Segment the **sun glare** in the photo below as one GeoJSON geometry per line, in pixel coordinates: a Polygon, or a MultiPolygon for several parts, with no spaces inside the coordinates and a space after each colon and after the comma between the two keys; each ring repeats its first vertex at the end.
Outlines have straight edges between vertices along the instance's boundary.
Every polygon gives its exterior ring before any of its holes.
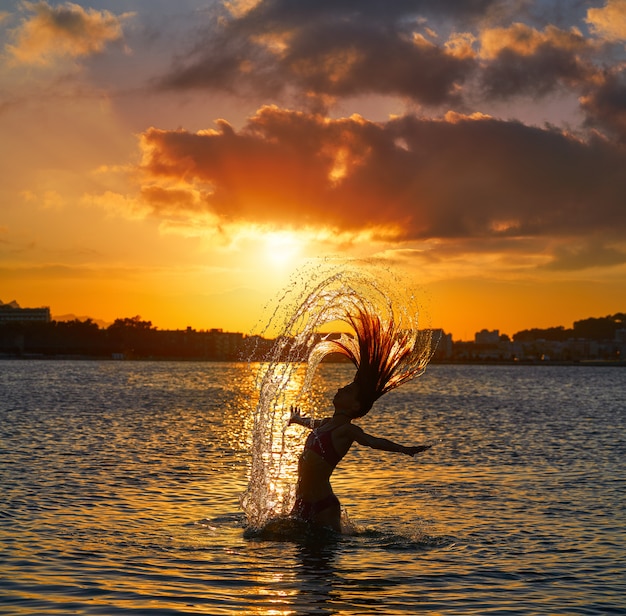
{"type": "Polygon", "coordinates": [[[268,261],[273,265],[277,267],[284,267],[293,263],[293,259],[299,255],[301,248],[301,244],[297,237],[292,233],[288,232],[274,232],[266,235],[265,239],[266,245],[266,256],[268,261]]]}

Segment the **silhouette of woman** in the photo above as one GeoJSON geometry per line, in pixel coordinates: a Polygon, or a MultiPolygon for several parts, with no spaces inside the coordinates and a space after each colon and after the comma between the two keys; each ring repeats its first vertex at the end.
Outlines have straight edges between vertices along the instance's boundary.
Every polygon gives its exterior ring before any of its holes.
{"type": "Polygon", "coordinates": [[[327,339],[318,344],[315,350],[318,362],[324,356],[332,352],[344,354],[354,363],[357,369],[354,381],[338,390],[333,399],[334,411],[333,416],[318,420],[303,416],[298,407],[292,407],[289,425],[297,424],[311,429],[298,462],[298,478],[292,516],[341,532],[341,511],[340,504],[331,487],[330,478],[336,466],[349,450],[354,442],[378,450],[401,453],[411,456],[429,449],[431,445],[405,446],[386,439],[369,435],[351,421],[365,416],[380,396],[424,372],[431,355],[431,332],[404,329],[391,317],[384,321],[356,296],[347,304],[344,320],[352,326],[356,336],[343,335],[338,339],[327,339]]]}

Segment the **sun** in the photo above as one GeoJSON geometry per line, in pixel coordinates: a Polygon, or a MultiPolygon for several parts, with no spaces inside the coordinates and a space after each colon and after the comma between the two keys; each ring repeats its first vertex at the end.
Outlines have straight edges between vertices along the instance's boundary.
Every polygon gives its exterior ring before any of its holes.
{"type": "Polygon", "coordinates": [[[301,249],[301,243],[298,237],[294,233],[286,231],[269,232],[265,236],[265,252],[267,261],[275,267],[285,267],[293,264],[294,260],[300,255],[301,249]]]}

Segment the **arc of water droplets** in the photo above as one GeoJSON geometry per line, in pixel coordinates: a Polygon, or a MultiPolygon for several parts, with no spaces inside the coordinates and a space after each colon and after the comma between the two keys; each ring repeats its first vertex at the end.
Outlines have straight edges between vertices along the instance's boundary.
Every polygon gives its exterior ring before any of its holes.
{"type": "MultiPolygon", "coordinates": [[[[259,373],[258,386],[260,391],[259,400],[255,413],[252,440],[252,458],[248,488],[241,500],[250,526],[260,528],[269,518],[288,514],[292,504],[298,448],[286,446],[285,430],[290,405],[296,405],[308,395],[318,366],[329,353],[337,350],[335,343],[321,337],[320,328],[335,323],[350,326],[346,316],[357,308],[368,310],[380,317],[381,321],[398,332],[397,347],[411,345],[414,351],[405,366],[401,368],[396,378],[401,382],[422,373],[433,352],[431,330],[418,330],[419,311],[416,298],[411,286],[393,272],[369,263],[322,262],[301,270],[280,298],[260,336],[276,327],[276,322],[283,318],[275,342],[259,373]],[[298,392],[291,389],[295,372],[305,370],[298,392]]],[[[339,332],[338,340],[347,346],[356,344],[351,333],[339,332]]]]}

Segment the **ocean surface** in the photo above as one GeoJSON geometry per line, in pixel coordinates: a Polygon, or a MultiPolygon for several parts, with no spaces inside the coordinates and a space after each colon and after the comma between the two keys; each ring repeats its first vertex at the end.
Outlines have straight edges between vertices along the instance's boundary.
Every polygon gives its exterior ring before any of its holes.
{"type": "MultiPolygon", "coordinates": [[[[383,397],[359,424],[368,432],[407,444],[436,443],[431,450],[415,458],[354,446],[335,472],[333,486],[356,530],[352,535],[305,533],[275,537],[249,532],[239,499],[248,485],[256,392],[254,366],[236,363],[28,361],[0,361],[0,614],[22,614],[168,614],[346,615],[365,614],[626,614],[626,369],[613,367],[431,365],[423,376],[383,397]]],[[[336,388],[353,378],[348,365],[322,365],[318,381],[321,401],[329,406],[336,388]]]]}

